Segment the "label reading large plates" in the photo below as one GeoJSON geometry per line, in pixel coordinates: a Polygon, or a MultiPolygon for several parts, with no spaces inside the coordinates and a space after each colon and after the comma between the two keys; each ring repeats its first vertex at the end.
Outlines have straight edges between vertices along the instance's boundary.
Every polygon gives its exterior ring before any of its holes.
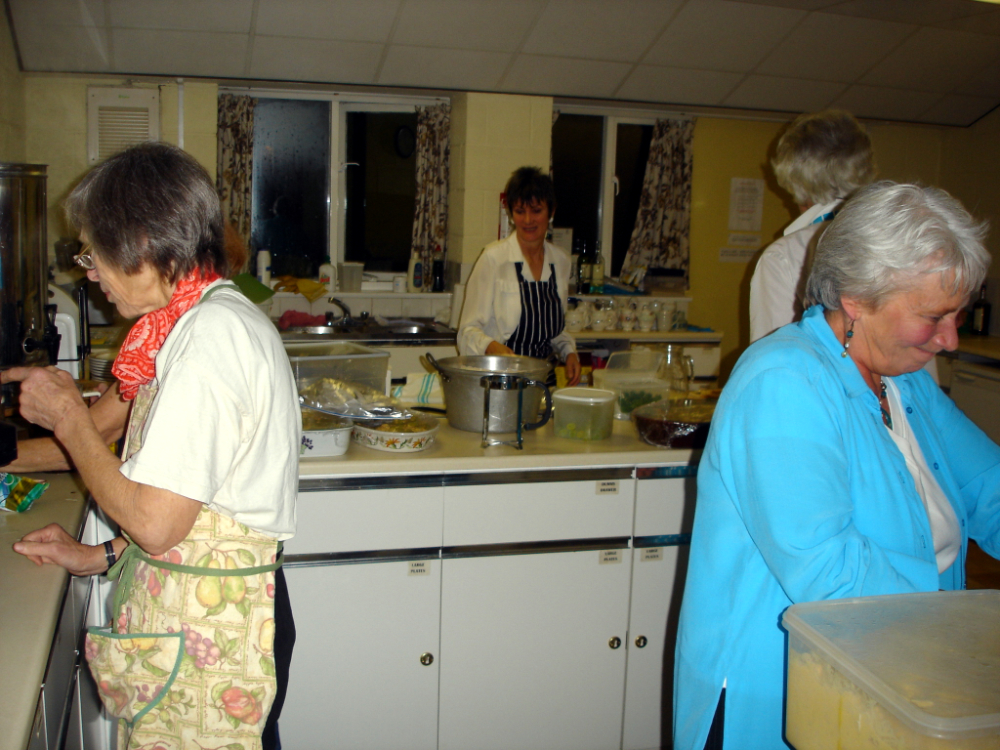
{"type": "Polygon", "coordinates": [[[609,550],[601,550],[600,555],[599,564],[603,565],[608,564],[617,564],[622,562],[622,550],[618,549],[613,549],[609,550]]]}
{"type": "Polygon", "coordinates": [[[413,576],[425,576],[430,575],[430,561],[426,560],[422,561],[410,561],[409,564],[408,575],[413,576]]]}
{"type": "Polygon", "coordinates": [[[641,562],[659,561],[663,559],[663,551],[661,547],[653,547],[649,548],[643,548],[640,559],[641,562]]]}
{"type": "Polygon", "coordinates": [[[619,480],[601,480],[596,483],[596,494],[601,495],[618,494],[619,490],[619,480]]]}

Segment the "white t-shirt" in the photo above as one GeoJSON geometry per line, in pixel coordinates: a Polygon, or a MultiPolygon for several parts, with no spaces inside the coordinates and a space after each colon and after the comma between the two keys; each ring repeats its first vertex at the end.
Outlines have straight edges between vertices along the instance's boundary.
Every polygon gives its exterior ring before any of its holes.
{"type": "MultiPolygon", "coordinates": [[[[517,241],[516,234],[511,234],[508,238],[492,243],[485,248],[476,263],[467,282],[456,344],[460,355],[483,355],[488,345],[494,340],[505,345],[518,326],[521,314],[520,288],[514,263],[523,262],[522,273],[526,281],[548,281],[554,265],[557,290],[564,312],[566,308],[571,259],[563,249],[546,242],[544,246],[544,259],[540,279],[534,279],[517,241]]],[[[577,349],[571,334],[564,330],[551,340],[553,348],[563,360],[577,349]]]]}
{"type": "Polygon", "coordinates": [[[158,386],[142,436],[142,448],[120,467],[123,475],[133,481],[161,488],[208,505],[211,509],[281,541],[292,537],[295,533],[301,417],[295,381],[276,327],[236,287],[219,289],[179,318],[156,357],[156,377],[153,384],[158,386]]]}
{"type": "Polygon", "coordinates": [[[954,510],[929,468],[921,448],[909,426],[908,420],[900,400],[898,389],[891,379],[886,378],[887,387],[886,393],[892,419],[891,436],[903,455],[928,516],[939,573],[948,569],[955,561],[961,548],[962,540],[958,520],[954,510]]]}

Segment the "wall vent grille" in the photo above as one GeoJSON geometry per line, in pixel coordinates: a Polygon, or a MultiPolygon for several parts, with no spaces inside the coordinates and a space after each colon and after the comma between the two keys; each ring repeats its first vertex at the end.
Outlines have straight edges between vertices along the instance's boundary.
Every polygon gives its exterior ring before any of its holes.
{"type": "Polygon", "coordinates": [[[157,89],[107,88],[91,87],[88,91],[88,160],[92,165],[129,146],[146,141],[159,139],[159,93],[157,89]]]}

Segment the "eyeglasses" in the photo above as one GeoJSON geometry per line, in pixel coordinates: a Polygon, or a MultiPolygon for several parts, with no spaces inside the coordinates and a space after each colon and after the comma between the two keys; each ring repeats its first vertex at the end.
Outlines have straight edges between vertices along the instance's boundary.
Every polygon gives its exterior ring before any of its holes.
{"type": "Polygon", "coordinates": [[[80,266],[87,270],[94,270],[96,266],[93,257],[91,244],[86,244],[80,254],[73,256],[73,260],[80,266]]]}

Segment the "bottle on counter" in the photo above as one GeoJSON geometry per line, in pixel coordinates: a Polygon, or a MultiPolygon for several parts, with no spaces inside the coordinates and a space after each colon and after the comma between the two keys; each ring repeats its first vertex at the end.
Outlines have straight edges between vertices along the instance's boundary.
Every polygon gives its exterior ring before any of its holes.
{"type": "Polygon", "coordinates": [[[257,280],[265,286],[270,287],[271,277],[271,269],[272,263],[271,254],[267,249],[262,249],[257,252],[256,260],[257,280]]]}
{"type": "Polygon", "coordinates": [[[407,291],[411,293],[423,291],[423,265],[419,255],[415,252],[411,254],[408,268],[407,281],[407,291]]]}
{"type": "Polygon", "coordinates": [[[318,275],[319,283],[326,288],[328,293],[332,294],[336,292],[336,270],[330,262],[330,258],[328,256],[325,262],[319,266],[318,275]]]}
{"type": "Polygon", "coordinates": [[[985,299],[986,291],[986,285],[982,284],[980,291],[980,297],[973,303],[970,325],[970,332],[977,335],[988,335],[989,331],[991,310],[991,304],[985,299]]]}
{"type": "Polygon", "coordinates": [[[590,294],[604,294],[604,260],[601,253],[600,242],[598,239],[595,244],[592,262],[590,289],[590,294]]]}
{"type": "Polygon", "coordinates": [[[573,242],[574,246],[574,252],[579,258],[577,269],[577,294],[585,294],[589,293],[593,263],[588,252],[587,241],[582,237],[575,237],[573,242]]]}
{"type": "Polygon", "coordinates": [[[437,245],[432,256],[432,292],[444,292],[445,286],[445,265],[444,254],[440,245],[437,245]]]}

